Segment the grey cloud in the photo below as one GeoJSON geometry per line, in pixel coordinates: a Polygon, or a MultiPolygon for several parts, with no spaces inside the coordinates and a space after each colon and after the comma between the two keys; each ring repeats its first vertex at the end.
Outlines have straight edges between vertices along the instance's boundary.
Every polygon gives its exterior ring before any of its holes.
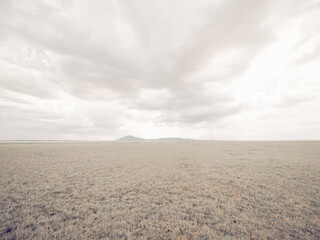
{"type": "Polygon", "coordinates": [[[315,100],[317,98],[319,98],[319,95],[317,96],[313,94],[309,95],[284,95],[280,96],[278,100],[274,103],[273,104],[274,107],[281,108],[285,108],[292,107],[308,102],[315,100]]]}
{"type": "Polygon", "coordinates": [[[144,5],[131,4],[131,1],[126,1],[124,7],[134,28],[142,38],[143,44],[146,48],[150,48],[152,63],[157,66],[151,66],[151,69],[157,69],[157,74],[163,76],[162,81],[169,85],[181,81],[191,72],[198,69],[209,57],[214,56],[216,52],[222,52],[230,48],[240,48],[243,52],[242,61],[233,66],[230,70],[230,75],[235,75],[232,70],[233,68],[239,74],[245,70],[250,60],[264,44],[270,40],[271,36],[269,29],[264,29],[262,25],[268,13],[268,5],[270,5],[270,1],[245,1],[239,2],[235,1],[223,2],[216,4],[209,3],[194,10],[194,3],[186,2],[186,13],[182,14],[182,22],[179,14],[175,19],[175,14],[181,12],[178,6],[174,7],[169,13],[164,10],[165,4],[146,3],[147,6],[152,4],[151,9],[158,14],[143,11],[144,5]],[[151,14],[151,19],[145,19],[151,14]],[[196,10],[198,15],[193,15],[196,10]],[[197,19],[200,14],[201,19],[197,19]],[[160,29],[156,28],[160,25],[160,29]],[[241,69],[239,72],[239,65],[241,69]]]}
{"type": "Polygon", "coordinates": [[[0,117],[1,121],[0,130],[1,134],[0,139],[6,140],[15,139],[25,139],[25,137],[20,138],[25,134],[32,139],[41,139],[45,140],[50,139],[62,139],[66,137],[68,139],[76,139],[80,136],[89,139],[93,135],[102,137],[108,133],[118,128],[121,124],[121,119],[116,116],[120,113],[121,109],[104,109],[103,105],[96,107],[78,107],[77,111],[62,111],[56,107],[63,109],[63,102],[59,106],[46,104],[46,100],[39,100],[44,102],[40,105],[46,109],[39,108],[36,103],[38,100],[31,98],[22,100],[14,96],[10,97],[0,95],[0,117]],[[11,136],[7,129],[12,129],[11,136]],[[110,115],[115,116],[110,119],[110,115]]]}
{"type": "Polygon", "coordinates": [[[214,124],[212,123],[217,123],[222,119],[232,115],[236,114],[245,109],[245,107],[240,104],[234,104],[218,103],[216,104],[207,105],[199,106],[201,105],[191,108],[185,108],[178,111],[166,110],[159,119],[160,122],[167,122],[184,123],[191,124],[200,123],[204,122],[214,124]]]}
{"type": "Polygon", "coordinates": [[[218,89],[206,93],[203,85],[201,86],[186,85],[180,89],[174,90],[170,89],[166,89],[166,94],[155,96],[154,101],[149,101],[151,97],[147,96],[146,98],[142,97],[137,98],[137,101],[133,100],[133,107],[154,110],[170,109],[174,110],[178,110],[182,108],[191,108],[195,106],[202,106],[207,104],[228,102],[234,100],[228,92],[224,92],[218,89]]]}
{"type": "Polygon", "coordinates": [[[57,96],[57,91],[59,90],[59,86],[50,81],[43,80],[40,80],[35,77],[23,75],[20,75],[10,74],[10,76],[3,76],[2,80],[1,78],[0,80],[0,84],[6,87],[1,88],[4,89],[11,91],[29,95],[39,98],[56,98],[57,96]],[[53,92],[52,89],[56,89],[53,92]]]}
{"type": "Polygon", "coordinates": [[[206,92],[205,86],[186,86],[182,89],[175,90],[165,89],[160,90],[160,95],[156,92],[146,95],[142,95],[136,100],[132,100],[128,107],[139,109],[143,109],[151,111],[159,111],[163,114],[159,117],[159,122],[179,122],[190,123],[211,121],[216,122],[223,118],[237,113],[243,110],[244,106],[236,101],[229,92],[220,90],[221,86],[217,85],[217,87],[214,91],[206,92]]]}
{"type": "Polygon", "coordinates": [[[318,44],[315,48],[314,50],[307,54],[302,57],[299,58],[292,62],[292,65],[295,66],[301,65],[307,63],[314,61],[316,61],[320,59],[320,44],[318,44]]]}
{"type": "MultiPolygon", "coordinates": [[[[195,69],[205,61],[215,50],[222,51],[230,46],[244,48],[247,58],[239,64],[241,71],[237,65],[232,67],[230,75],[234,75],[232,68],[239,74],[243,72],[248,65],[242,62],[248,62],[257,50],[268,38],[268,32],[260,29],[259,22],[263,20],[268,11],[264,2],[250,1],[243,3],[224,3],[216,9],[204,12],[205,22],[199,26],[193,26],[193,32],[180,40],[181,44],[176,46],[174,38],[180,34],[185,35],[183,31],[191,31],[182,23],[174,29],[157,22],[155,27],[150,24],[146,27],[140,27],[140,31],[135,34],[139,36],[155,36],[144,38],[147,39],[134,49],[124,49],[116,33],[111,31],[117,27],[111,24],[107,25],[112,34],[107,36],[100,34],[96,36],[101,38],[98,42],[88,25],[80,31],[69,23],[55,17],[59,12],[56,8],[42,4],[38,7],[45,10],[45,15],[38,12],[33,19],[26,10],[22,10],[24,18],[16,28],[16,33],[29,40],[34,44],[40,44],[43,49],[49,49],[54,52],[74,58],[74,62],[78,64],[82,61],[86,61],[93,65],[110,68],[109,72],[102,71],[95,74],[108,79],[104,81],[92,79],[100,87],[99,82],[109,83],[113,81],[123,81],[125,87],[127,78],[141,79],[137,87],[149,87],[170,86],[175,87],[187,74],[195,69]],[[41,25],[33,27],[31,22],[41,20],[41,25]],[[163,35],[159,35],[157,26],[162,26],[160,31],[163,35]],[[256,11],[247,10],[248,5],[256,11]],[[145,48],[149,49],[147,53],[139,54],[145,52],[145,48]],[[180,25],[182,32],[178,31],[180,25]],[[114,79],[109,78],[110,73],[114,79]],[[233,24],[234,19],[238,24],[233,24]]],[[[154,15],[160,10],[147,4],[151,11],[146,17],[154,15]]],[[[173,10],[169,19],[175,21],[173,10]]],[[[135,10],[145,5],[136,4],[135,10]]],[[[150,19],[140,19],[139,23],[148,21],[150,19]]],[[[130,21],[123,15],[123,21],[130,21]]],[[[161,11],[164,15],[165,10],[164,6],[161,11]]],[[[71,68],[69,72],[75,70],[71,68]]],[[[78,71],[74,71],[75,76],[78,71]]],[[[78,69],[82,68],[80,64],[78,69]]]]}
{"type": "MultiPolygon", "coordinates": [[[[83,129],[83,134],[98,134],[96,131],[105,129],[115,131],[130,119],[139,122],[141,118],[130,113],[136,110],[151,116],[156,112],[155,123],[193,124],[205,122],[216,123],[227,117],[241,113],[249,103],[239,102],[232,84],[250,68],[252,61],[276,38],[275,29],[284,26],[294,17],[312,12],[311,4],[286,1],[280,4],[276,0],[212,1],[123,1],[98,1],[94,3],[83,1],[63,1],[47,2],[34,0],[29,2],[3,0],[0,4],[0,50],[4,51],[0,56],[2,75],[0,79],[0,98],[6,102],[0,105],[3,111],[13,111],[11,117],[1,116],[8,123],[8,119],[20,119],[18,125],[35,127],[32,120],[57,133],[69,129],[70,133],[83,129]],[[56,101],[56,108],[63,108],[61,101],[65,96],[70,115],[63,116],[63,111],[52,112],[44,110],[45,102],[56,101]],[[34,113],[31,107],[25,106],[24,102],[31,105],[38,101],[39,105],[34,113]],[[20,123],[25,116],[26,124],[20,123]],[[24,97],[13,97],[13,93],[24,97]],[[77,117],[81,123],[76,123],[77,117]]],[[[283,97],[272,107],[283,107],[304,100],[300,99],[283,97]]],[[[318,57],[318,50],[299,58],[300,63],[307,62],[318,57]]],[[[304,32],[306,40],[314,37],[311,26],[309,32],[304,32]]]]}
{"type": "Polygon", "coordinates": [[[268,1],[253,1],[237,2],[225,1],[221,3],[222,6],[214,10],[207,10],[208,17],[207,22],[196,31],[191,39],[185,44],[183,53],[178,59],[178,68],[183,76],[188,73],[188,71],[193,70],[207,60],[210,56],[216,52],[220,52],[231,47],[236,48],[244,49],[245,54],[242,56],[245,60],[239,64],[244,67],[243,62],[248,62],[252,56],[270,37],[269,32],[260,26],[268,13],[268,8],[266,8],[268,1]]]}

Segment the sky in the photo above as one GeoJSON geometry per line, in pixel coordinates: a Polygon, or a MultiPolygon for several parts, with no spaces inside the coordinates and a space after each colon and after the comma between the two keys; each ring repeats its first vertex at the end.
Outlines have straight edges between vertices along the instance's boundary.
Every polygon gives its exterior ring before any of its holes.
{"type": "Polygon", "coordinates": [[[177,137],[220,140],[320,140],[320,0],[306,0],[209,0],[193,1],[181,0],[72,0],[0,0],[0,140],[113,140],[128,134],[146,138],[177,137]]]}

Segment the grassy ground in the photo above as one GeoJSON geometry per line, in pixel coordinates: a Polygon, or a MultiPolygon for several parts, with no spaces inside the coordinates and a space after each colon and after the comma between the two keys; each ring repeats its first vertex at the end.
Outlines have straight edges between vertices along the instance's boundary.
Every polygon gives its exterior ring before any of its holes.
{"type": "Polygon", "coordinates": [[[320,142],[186,142],[184,143],[22,143],[0,144],[0,239],[189,239],[320,239],[320,142]]]}

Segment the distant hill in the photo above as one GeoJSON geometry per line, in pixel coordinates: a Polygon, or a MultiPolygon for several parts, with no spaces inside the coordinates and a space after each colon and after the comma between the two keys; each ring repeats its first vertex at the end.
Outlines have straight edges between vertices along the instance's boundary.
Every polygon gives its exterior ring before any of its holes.
{"type": "Polygon", "coordinates": [[[193,141],[192,139],[176,138],[166,138],[150,139],[146,139],[133,136],[130,135],[126,136],[125,136],[115,141],[126,142],[159,142],[172,142],[189,141],[193,141]]]}
{"type": "Polygon", "coordinates": [[[145,141],[145,139],[129,135],[127,136],[125,136],[115,141],[131,142],[138,142],[145,141]]]}

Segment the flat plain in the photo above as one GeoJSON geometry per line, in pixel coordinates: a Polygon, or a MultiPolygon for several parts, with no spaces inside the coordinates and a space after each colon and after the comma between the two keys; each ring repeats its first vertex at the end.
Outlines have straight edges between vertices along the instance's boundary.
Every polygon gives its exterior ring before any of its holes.
{"type": "Polygon", "coordinates": [[[0,143],[0,239],[320,239],[320,142],[244,142],[196,141],[194,142],[153,142],[135,143],[99,142],[57,143],[0,143]]]}

